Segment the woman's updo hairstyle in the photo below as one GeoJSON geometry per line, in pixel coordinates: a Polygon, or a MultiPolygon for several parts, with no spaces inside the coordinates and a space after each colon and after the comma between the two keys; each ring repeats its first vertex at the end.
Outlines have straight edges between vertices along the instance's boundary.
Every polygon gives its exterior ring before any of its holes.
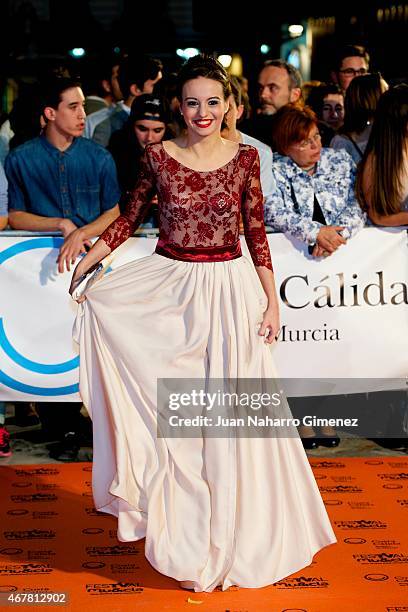
{"type": "Polygon", "coordinates": [[[218,82],[222,85],[224,99],[227,100],[232,92],[228,74],[219,61],[210,55],[200,54],[189,59],[181,68],[178,74],[177,98],[182,102],[182,92],[184,84],[189,81],[200,77],[204,77],[218,82]]]}

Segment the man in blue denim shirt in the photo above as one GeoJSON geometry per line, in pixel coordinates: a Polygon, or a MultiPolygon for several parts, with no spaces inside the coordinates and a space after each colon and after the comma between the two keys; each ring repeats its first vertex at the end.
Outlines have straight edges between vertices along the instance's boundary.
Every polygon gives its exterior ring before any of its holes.
{"type": "Polygon", "coordinates": [[[89,139],[81,138],[85,125],[84,96],[79,84],[71,79],[60,78],[52,82],[45,93],[41,111],[46,125],[42,134],[11,151],[6,159],[5,168],[9,184],[9,221],[12,228],[21,230],[42,231],[61,231],[65,239],[58,257],[58,268],[60,272],[70,268],[80,254],[84,252],[91,238],[99,235],[119,214],[118,200],[120,196],[115,165],[109,152],[89,139]]]}
{"type": "MultiPolygon", "coordinates": [[[[44,95],[41,111],[45,126],[42,134],[18,147],[6,157],[5,168],[9,184],[9,223],[15,229],[37,231],[61,231],[65,238],[57,259],[59,272],[64,272],[64,265],[67,271],[89,244],[89,239],[100,234],[119,214],[118,200],[120,196],[114,161],[109,152],[93,141],[81,138],[85,125],[84,96],[78,83],[70,79],[61,78],[51,83],[44,95]]],[[[60,440],[57,444],[50,448],[50,456],[55,459],[74,460],[78,454],[81,442],[81,403],[69,403],[37,402],[36,407],[42,424],[43,434],[50,440],[60,440]]]]}

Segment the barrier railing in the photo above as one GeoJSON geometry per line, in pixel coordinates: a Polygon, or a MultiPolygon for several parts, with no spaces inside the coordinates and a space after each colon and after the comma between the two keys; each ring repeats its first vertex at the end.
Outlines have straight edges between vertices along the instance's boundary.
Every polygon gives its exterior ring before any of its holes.
{"type": "MultiPolygon", "coordinates": [[[[268,233],[278,292],[281,302],[281,330],[273,353],[280,377],[300,380],[300,394],[312,395],[317,389],[315,379],[337,379],[342,382],[341,392],[355,392],[384,387],[386,380],[406,378],[408,374],[408,268],[407,234],[404,228],[383,229],[367,227],[330,257],[318,261],[308,254],[306,246],[281,234],[268,233]]],[[[58,274],[55,263],[62,236],[55,232],[7,232],[0,232],[0,400],[76,400],[78,387],[78,356],[72,338],[72,329],[77,307],[67,294],[71,273],[58,274]]],[[[153,253],[157,230],[143,229],[115,251],[112,268],[153,253]]],[[[248,257],[244,239],[242,249],[248,257]]]]}

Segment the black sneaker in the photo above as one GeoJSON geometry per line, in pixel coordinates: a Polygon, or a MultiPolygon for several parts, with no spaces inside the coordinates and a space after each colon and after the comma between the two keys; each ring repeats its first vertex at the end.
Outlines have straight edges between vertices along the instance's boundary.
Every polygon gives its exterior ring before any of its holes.
{"type": "Polygon", "coordinates": [[[81,444],[79,435],[75,432],[68,432],[61,441],[50,447],[49,457],[56,460],[63,461],[75,461],[77,460],[81,444]]]}
{"type": "Polygon", "coordinates": [[[403,449],[408,450],[408,438],[406,437],[404,438],[373,438],[372,440],[382,447],[389,449],[403,449]]]}

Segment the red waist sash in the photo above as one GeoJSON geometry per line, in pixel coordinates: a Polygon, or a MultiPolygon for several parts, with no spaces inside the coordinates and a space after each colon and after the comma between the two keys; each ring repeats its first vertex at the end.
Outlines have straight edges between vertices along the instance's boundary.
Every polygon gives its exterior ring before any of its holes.
{"type": "Polygon", "coordinates": [[[168,258],[182,261],[199,262],[221,262],[236,259],[242,256],[240,241],[239,240],[234,244],[230,245],[206,247],[182,247],[172,244],[165,243],[159,239],[155,251],[157,253],[168,258]]]}

